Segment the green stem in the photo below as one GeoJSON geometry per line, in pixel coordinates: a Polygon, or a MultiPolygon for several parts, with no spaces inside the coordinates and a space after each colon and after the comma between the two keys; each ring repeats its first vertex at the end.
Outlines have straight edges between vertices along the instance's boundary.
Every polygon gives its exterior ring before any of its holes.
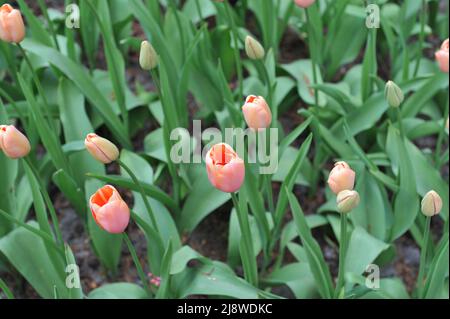
{"type": "Polygon", "coordinates": [[[431,217],[427,216],[426,218],[426,222],[423,239],[422,238],[421,253],[420,258],[419,273],[417,279],[417,283],[418,294],[417,294],[419,298],[422,298],[422,292],[424,285],[424,277],[426,265],[427,253],[428,245],[430,234],[431,217]]]}
{"type": "Polygon", "coordinates": [[[55,132],[56,132],[56,128],[54,124],[53,123],[50,111],[50,107],[38,77],[36,72],[35,72],[26,52],[20,44],[21,43],[17,43],[17,45],[21,52],[29,68],[38,91],[42,98],[44,105],[45,112],[51,129],[55,132]]]}
{"type": "Polygon", "coordinates": [[[25,157],[24,160],[35,176],[40,188],[41,193],[44,199],[46,205],[49,211],[53,226],[58,244],[62,246],[64,245],[64,243],[57,216],[56,212],[51,199],[37,169],[34,165],[29,157],[25,157]]]}
{"type": "Polygon", "coordinates": [[[195,0],[196,9],[199,16],[200,22],[203,21],[203,17],[201,7],[199,3],[199,0],[195,0]]]}
{"type": "Polygon", "coordinates": [[[270,174],[266,174],[265,180],[266,182],[267,194],[268,198],[269,210],[273,215],[275,211],[274,201],[273,199],[272,180],[272,175],[270,174]]]}
{"type": "Polygon", "coordinates": [[[420,22],[421,28],[420,26],[419,43],[419,50],[416,61],[414,72],[414,77],[416,77],[418,73],[422,56],[422,53],[425,36],[425,29],[426,11],[427,7],[426,6],[426,1],[422,0],[422,9],[420,18],[420,22]]]}
{"type": "Polygon", "coordinates": [[[251,232],[249,224],[248,217],[240,208],[238,199],[235,193],[231,193],[231,197],[237,214],[242,236],[243,244],[245,248],[245,253],[241,252],[241,257],[244,268],[244,272],[246,280],[257,288],[258,283],[257,268],[256,261],[253,255],[253,248],[252,241],[251,232]]]}
{"type": "MultiPolygon", "coordinates": [[[[176,173],[175,167],[172,169],[170,169],[171,165],[173,165],[171,161],[168,162],[169,167],[169,172],[171,175],[173,182],[174,195],[174,199],[179,208],[180,200],[181,186],[178,175],[176,173]]],[[[160,82],[157,72],[154,68],[153,70],[150,70],[150,75],[152,78],[154,83],[157,90],[157,93],[162,104],[163,99],[160,82]]],[[[164,120],[168,122],[169,130],[176,126],[176,123],[172,123],[171,118],[167,113],[166,109],[163,106],[164,120]]],[[[177,123],[180,120],[176,119],[177,123]]],[[[168,152],[167,153],[168,156],[168,152]]]]}
{"type": "Polygon", "coordinates": [[[449,91],[447,91],[447,102],[445,108],[443,120],[443,126],[438,135],[436,148],[435,153],[435,167],[440,170],[441,164],[441,159],[440,161],[442,149],[446,127],[446,122],[448,118],[449,114],[449,91]]]}
{"type": "Polygon", "coordinates": [[[339,254],[339,270],[337,283],[336,285],[335,298],[338,298],[341,294],[341,290],[344,289],[343,295],[345,295],[344,277],[345,273],[345,261],[347,241],[347,214],[341,213],[340,245],[339,254]]]}
{"type": "Polygon", "coordinates": [[[402,117],[400,107],[396,107],[397,119],[401,136],[403,139],[405,136],[405,134],[402,122],[402,117]]]}
{"type": "Polygon", "coordinates": [[[27,134],[29,133],[28,122],[26,119],[25,115],[20,109],[15,102],[8,93],[1,88],[0,89],[0,95],[2,95],[7,100],[17,113],[27,134]]]}
{"type": "Polygon", "coordinates": [[[12,222],[24,228],[39,237],[44,241],[51,247],[56,251],[59,253],[62,258],[65,258],[65,254],[61,247],[57,246],[53,239],[48,234],[17,219],[15,217],[0,209],[0,215],[11,222],[12,222]]]}
{"type": "MultiPolygon", "coordinates": [[[[313,85],[318,85],[317,76],[316,61],[315,56],[312,49],[314,41],[313,36],[313,30],[311,22],[309,16],[309,9],[306,9],[305,16],[306,14],[306,19],[308,31],[308,39],[311,63],[312,67],[313,81],[313,85]]],[[[318,94],[318,90],[314,87],[314,96],[315,106],[318,106],[319,104],[318,94]]]]}
{"type": "Polygon", "coordinates": [[[142,185],[136,176],[128,166],[123,162],[119,159],[117,159],[118,164],[126,171],[138,188],[142,198],[145,206],[146,206],[147,212],[151,220],[153,228],[154,228],[159,235],[161,235],[161,234],[158,227],[154,213],[149,203],[143,187],[142,186],[142,185]]]}
{"type": "Polygon", "coordinates": [[[240,100],[243,96],[243,71],[242,62],[240,56],[238,39],[238,34],[235,22],[233,18],[228,0],[226,0],[225,7],[226,12],[231,28],[233,37],[234,53],[234,57],[236,65],[237,71],[238,80],[239,96],[240,100]]]}
{"type": "Polygon", "coordinates": [[[151,295],[151,291],[150,287],[148,283],[147,277],[145,274],[141,265],[135,249],[131,241],[126,232],[123,233],[123,238],[132,257],[134,264],[135,264],[138,275],[148,294],[151,295]]]}
{"type": "Polygon", "coordinates": [[[56,47],[59,52],[60,50],[60,48],[58,43],[56,34],[53,23],[49,16],[47,8],[43,0],[38,0],[38,3],[42,13],[44,17],[48,24],[50,33],[52,37],[56,47]]]}
{"type": "Polygon", "coordinates": [[[181,23],[178,12],[176,4],[174,1],[175,0],[170,0],[170,5],[171,5],[174,12],[175,19],[179,34],[180,34],[181,48],[182,52],[183,62],[185,61],[185,52],[186,54],[185,45],[185,41],[183,29],[181,23]]]}
{"type": "Polygon", "coordinates": [[[0,278],[0,291],[1,289],[4,293],[7,299],[14,299],[14,295],[13,294],[4,281],[0,278]]]}

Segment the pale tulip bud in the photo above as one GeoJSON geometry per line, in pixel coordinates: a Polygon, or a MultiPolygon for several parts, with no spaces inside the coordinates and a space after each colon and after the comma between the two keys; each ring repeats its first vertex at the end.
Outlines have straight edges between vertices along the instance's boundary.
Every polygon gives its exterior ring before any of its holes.
{"type": "Polygon", "coordinates": [[[315,0],[295,0],[296,5],[302,8],[306,8],[312,5],[313,3],[314,5],[315,0]]]}
{"type": "Polygon", "coordinates": [[[446,39],[442,44],[440,50],[439,50],[435,53],[435,57],[438,63],[440,68],[443,72],[448,73],[449,71],[449,39],[446,39]]]}
{"type": "Polygon", "coordinates": [[[253,60],[259,60],[263,59],[265,55],[265,51],[262,45],[256,40],[250,36],[247,36],[245,40],[245,50],[248,57],[253,60]]]}
{"type": "Polygon", "coordinates": [[[330,172],[328,180],[328,184],[331,190],[336,194],[337,194],[344,190],[353,190],[355,181],[355,173],[346,162],[341,161],[334,164],[336,165],[334,167],[330,172]]]}
{"type": "Polygon", "coordinates": [[[142,69],[147,70],[151,70],[155,68],[158,64],[159,60],[159,58],[155,50],[151,44],[147,41],[142,41],[141,46],[139,60],[140,65],[142,69]]]}
{"type": "Polygon", "coordinates": [[[31,147],[29,141],[25,135],[24,135],[12,125],[0,125],[0,151],[1,149],[8,158],[15,159],[22,158],[28,155],[30,151],[31,147]]]}
{"type": "Polygon", "coordinates": [[[389,80],[386,84],[385,89],[385,97],[388,103],[391,107],[399,107],[403,101],[404,99],[404,95],[402,91],[394,82],[390,81],[389,80]]]}
{"type": "Polygon", "coordinates": [[[0,8],[0,39],[6,42],[15,43],[20,43],[24,39],[25,35],[25,28],[23,20],[21,14],[19,10],[15,9],[9,4],[3,4],[0,8]]]}
{"type": "Polygon", "coordinates": [[[264,129],[270,126],[272,119],[272,114],[270,109],[267,103],[264,98],[260,96],[251,95],[248,96],[242,109],[245,120],[248,126],[253,130],[264,129]]]}
{"type": "Polygon", "coordinates": [[[113,234],[123,233],[128,225],[130,218],[130,211],[128,206],[117,191],[113,186],[107,185],[99,189],[94,195],[90,196],[89,205],[94,219],[99,226],[106,231],[113,234]]]}
{"type": "Polygon", "coordinates": [[[351,190],[345,190],[340,192],[337,196],[337,203],[338,211],[341,213],[348,213],[358,206],[358,205],[360,201],[360,197],[357,191],[351,190]]]}
{"type": "Polygon", "coordinates": [[[86,136],[85,143],[86,148],[91,155],[97,160],[105,164],[108,164],[116,160],[119,156],[119,151],[117,147],[113,143],[106,139],[101,137],[94,133],[91,133],[86,136]]]}
{"type": "Polygon", "coordinates": [[[438,193],[432,190],[426,194],[422,200],[421,204],[421,208],[422,212],[425,216],[433,216],[439,214],[442,208],[442,200],[438,193]]]}
{"type": "Polygon", "coordinates": [[[244,181],[245,173],[245,165],[242,159],[240,159],[235,151],[228,144],[220,143],[213,146],[208,152],[205,159],[208,177],[212,185],[216,188],[224,192],[232,193],[238,191],[244,181]]]}

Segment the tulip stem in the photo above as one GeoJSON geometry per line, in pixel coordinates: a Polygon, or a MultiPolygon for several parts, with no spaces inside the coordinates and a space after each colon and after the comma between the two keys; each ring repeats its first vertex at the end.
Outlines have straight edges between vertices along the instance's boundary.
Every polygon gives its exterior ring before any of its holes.
{"type": "Polygon", "coordinates": [[[418,73],[421,61],[422,55],[423,46],[425,37],[425,31],[426,9],[427,9],[425,0],[422,0],[422,8],[420,18],[420,23],[419,44],[419,49],[416,61],[414,72],[414,77],[416,77],[418,73]]]}
{"type": "Polygon", "coordinates": [[[266,174],[266,175],[264,178],[266,182],[267,193],[269,209],[270,213],[272,213],[273,214],[275,210],[274,205],[273,195],[272,184],[272,175],[270,174],[266,174]]]}
{"type": "Polygon", "coordinates": [[[446,122],[448,118],[449,114],[449,93],[447,90],[447,102],[445,108],[443,119],[443,126],[438,135],[436,148],[435,153],[435,167],[439,170],[441,166],[441,159],[440,159],[442,148],[444,136],[446,128],[446,122]]]}
{"type": "Polygon", "coordinates": [[[405,137],[405,134],[402,122],[402,117],[400,107],[396,107],[397,119],[400,132],[402,138],[405,137]]]}
{"type": "Polygon", "coordinates": [[[125,231],[123,234],[123,238],[132,257],[134,263],[136,267],[137,273],[148,294],[151,295],[151,290],[149,285],[147,281],[147,278],[145,274],[141,265],[135,249],[129,237],[125,231]]]}
{"type": "Polygon", "coordinates": [[[30,70],[33,79],[37,89],[42,98],[43,104],[44,102],[44,107],[48,121],[49,124],[51,129],[56,132],[56,128],[52,121],[52,119],[50,111],[50,107],[41,84],[37,75],[26,52],[20,44],[21,43],[17,43],[17,45],[22,54],[23,57],[30,70]]]}
{"type": "Polygon", "coordinates": [[[225,10],[230,24],[233,38],[234,52],[234,57],[236,65],[237,71],[238,82],[239,92],[239,99],[243,97],[243,71],[242,62],[240,57],[238,37],[238,33],[235,22],[232,15],[230,8],[230,4],[228,0],[226,0],[225,6],[225,10]]]}
{"type": "MultiPolygon", "coordinates": [[[[173,181],[174,198],[177,205],[179,207],[180,197],[180,190],[181,186],[179,180],[175,167],[172,168],[170,167],[175,165],[170,161],[168,161],[169,171],[173,181]]],[[[172,123],[171,116],[169,116],[168,111],[163,107],[164,120],[163,127],[163,135],[168,136],[168,132],[166,135],[166,129],[170,130],[177,126],[177,123],[172,123]]],[[[155,69],[149,70],[151,78],[152,78],[157,91],[157,93],[160,99],[161,103],[163,102],[163,97],[159,77],[157,72],[155,69]]],[[[165,145],[166,156],[169,157],[169,152],[165,145]]],[[[176,117],[175,120],[178,124],[181,121],[176,117]]],[[[171,142],[167,139],[168,143],[171,142]]]]}
{"type": "Polygon", "coordinates": [[[424,284],[424,277],[426,265],[427,251],[428,246],[431,221],[431,217],[427,215],[426,219],[426,223],[423,238],[422,237],[421,251],[419,269],[419,273],[418,275],[416,284],[418,289],[417,294],[418,298],[422,298],[422,292],[424,284]]]}
{"type": "Polygon", "coordinates": [[[337,284],[336,285],[335,298],[339,298],[341,294],[341,290],[343,289],[345,294],[344,278],[345,270],[345,259],[346,255],[347,237],[347,213],[341,213],[340,232],[340,238],[339,261],[339,268],[337,284]]]}
{"type": "Polygon", "coordinates": [[[50,18],[48,12],[48,10],[43,0],[38,0],[38,3],[42,13],[44,17],[47,22],[49,29],[50,33],[52,37],[57,50],[60,51],[60,48],[58,43],[56,34],[53,22],[50,18]]]}
{"type": "MultiPolygon", "coordinates": [[[[307,27],[308,31],[308,43],[309,49],[312,68],[313,80],[313,85],[317,85],[317,72],[315,60],[315,57],[313,53],[313,49],[312,49],[314,41],[313,36],[313,30],[311,22],[309,16],[309,9],[306,9],[305,11],[307,27]]],[[[317,88],[314,88],[314,96],[315,106],[318,106],[319,104],[318,92],[317,88]]]]}
{"type": "Polygon", "coordinates": [[[123,162],[119,159],[117,159],[118,164],[126,171],[138,188],[142,198],[145,205],[153,226],[153,227],[159,235],[160,233],[156,219],[153,211],[149,203],[143,187],[142,186],[142,185],[136,176],[128,166],[123,162]]]}
{"type": "Polygon", "coordinates": [[[179,16],[176,3],[175,4],[174,0],[170,0],[170,5],[174,11],[174,15],[175,19],[179,34],[180,34],[181,49],[183,58],[183,63],[185,60],[185,56],[186,52],[185,47],[185,39],[183,30],[179,16]]]}
{"type": "Polygon", "coordinates": [[[235,193],[231,193],[231,197],[236,211],[241,231],[242,241],[242,246],[240,246],[241,258],[244,270],[244,274],[247,281],[256,287],[257,287],[258,283],[258,278],[256,261],[253,254],[253,247],[249,222],[247,214],[240,208],[238,199],[235,193]]]}
{"type": "Polygon", "coordinates": [[[31,170],[38,184],[45,203],[48,208],[53,225],[58,245],[64,245],[64,243],[57,216],[56,212],[50,197],[37,169],[32,162],[29,157],[25,157],[24,160],[26,164],[31,170]]]}
{"type": "Polygon", "coordinates": [[[199,16],[200,22],[203,22],[203,16],[200,4],[199,5],[199,0],[195,0],[196,9],[199,16]]]}

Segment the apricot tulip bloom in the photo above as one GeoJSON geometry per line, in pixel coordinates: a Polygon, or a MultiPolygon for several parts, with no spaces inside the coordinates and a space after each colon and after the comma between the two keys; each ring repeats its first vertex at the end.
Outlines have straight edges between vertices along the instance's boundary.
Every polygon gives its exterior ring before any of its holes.
{"type": "Polygon", "coordinates": [[[303,8],[306,8],[312,5],[315,1],[316,0],[295,0],[296,5],[303,8]]]}
{"type": "Polygon", "coordinates": [[[422,200],[421,205],[421,210],[424,215],[427,216],[431,217],[440,213],[442,209],[443,204],[442,199],[438,193],[433,190],[431,190],[426,194],[422,200]]]}
{"type": "Polygon", "coordinates": [[[253,130],[264,129],[270,126],[272,119],[272,114],[270,109],[267,103],[264,98],[260,96],[251,95],[248,96],[242,109],[245,120],[248,126],[253,130]]]}
{"type": "Polygon", "coordinates": [[[208,152],[205,159],[208,177],[212,185],[216,188],[224,192],[231,193],[236,192],[241,186],[244,180],[245,174],[245,165],[242,159],[240,159],[234,150],[227,143],[220,143],[213,146],[208,152]]]}
{"type": "Polygon", "coordinates": [[[449,39],[446,39],[442,44],[440,50],[435,53],[435,56],[440,68],[443,72],[448,73],[449,71],[449,39]]]}
{"type": "Polygon", "coordinates": [[[97,160],[105,164],[109,164],[117,159],[119,155],[119,151],[117,147],[113,143],[106,139],[101,137],[94,133],[91,133],[86,136],[85,140],[85,144],[86,148],[91,155],[97,160]]]}
{"type": "Polygon", "coordinates": [[[31,149],[29,141],[25,135],[24,135],[12,125],[0,125],[0,150],[2,150],[7,157],[14,159],[21,158],[27,156],[31,149]]]}
{"type": "Polygon", "coordinates": [[[90,208],[94,219],[99,226],[106,231],[113,234],[123,233],[128,225],[130,217],[130,211],[128,206],[117,191],[113,186],[107,185],[100,189],[93,195],[91,197],[89,201],[90,208]]]}
{"type": "Polygon", "coordinates": [[[3,4],[0,8],[0,39],[7,42],[14,43],[19,43],[24,39],[25,35],[25,28],[23,20],[21,14],[19,10],[15,9],[9,4],[3,4]]]}
{"type": "Polygon", "coordinates": [[[341,191],[348,190],[353,190],[355,181],[355,173],[346,162],[341,161],[336,163],[334,167],[331,171],[329,175],[328,182],[329,187],[335,194],[339,194],[341,191]]]}

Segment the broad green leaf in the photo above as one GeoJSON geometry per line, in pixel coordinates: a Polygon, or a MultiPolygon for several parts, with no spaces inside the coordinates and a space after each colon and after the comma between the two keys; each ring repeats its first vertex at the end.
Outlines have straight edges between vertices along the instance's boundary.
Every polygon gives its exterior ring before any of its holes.
{"type": "Polygon", "coordinates": [[[324,258],[319,245],[313,237],[310,229],[308,226],[302,209],[294,195],[285,188],[287,198],[288,197],[295,223],[304,248],[307,256],[309,267],[312,273],[319,292],[322,298],[331,298],[333,294],[333,286],[330,272],[324,258]]]}
{"type": "Polygon", "coordinates": [[[192,190],[187,197],[181,212],[181,217],[179,223],[180,230],[190,232],[209,214],[229,200],[231,196],[227,193],[221,192],[212,186],[207,177],[206,169],[201,170],[193,184],[192,190]]]}
{"type": "MultiPolygon", "coordinates": [[[[16,229],[0,240],[0,250],[12,264],[31,285],[41,297],[45,298],[52,299],[54,295],[54,287],[56,287],[61,298],[69,298],[69,293],[65,283],[65,277],[59,274],[64,273],[64,263],[60,260],[61,269],[57,269],[51,261],[51,258],[47,251],[42,239],[38,236],[21,227],[16,229]]],[[[32,221],[28,223],[31,227],[38,228],[37,223],[32,221]]]]}
{"type": "Polygon", "coordinates": [[[357,274],[362,274],[371,263],[385,250],[389,247],[389,245],[373,236],[360,226],[353,227],[354,228],[349,241],[346,257],[345,268],[346,273],[351,272],[357,274]]]}
{"type": "Polygon", "coordinates": [[[147,299],[147,294],[145,290],[139,286],[135,284],[127,283],[114,283],[112,284],[107,284],[95,289],[88,294],[88,299],[147,299]]]}

